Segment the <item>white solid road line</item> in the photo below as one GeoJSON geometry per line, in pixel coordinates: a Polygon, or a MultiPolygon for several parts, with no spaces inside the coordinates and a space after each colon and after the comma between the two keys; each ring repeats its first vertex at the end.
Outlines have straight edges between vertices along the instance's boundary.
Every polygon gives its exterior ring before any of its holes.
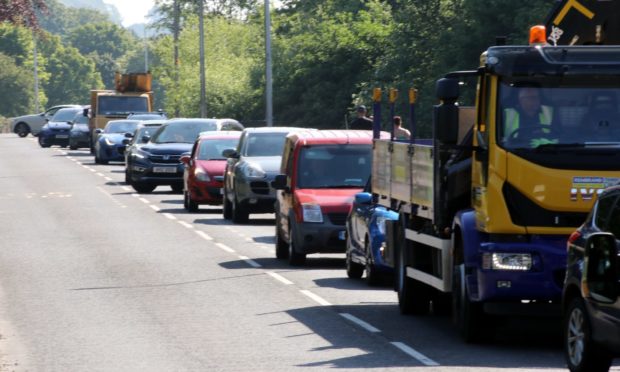
{"type": "Polygon", "coordinates": [[[206,233],[202,231],[196,231],[196,233],[204,239],[208,241],[212,241],[214,239],[206,233]]]}
{"type": "Polygon", "coordinates": [[[427,366],[439,366],[439,363],[438,363],[422,354],[414,349],[405,344],[401,342],[389,342],[394,346],[417,360],[423,364],[427,366]]]}
{"type": "Polygon", "coordinates": [[[380,333],[381,331],[375,327],[351,314],[347,313],[339,313],[339,315],[352,322],[363,328],[369,332],[374,333],[380,333]]]}
{"type": "Polygon", "coordinates": [[[268,271],[267,274],[284,284],[286,285],[290,285],[294,284],[293,282],[289,280],[277,273],[268,271]]]}
{"type": "Polygon", "coordinates": [[[319,296],[308,290],[300,290],[301,293],[312,299],[316,302],[323,306],[331,306],[331,303],[330,303],[319,296]]]}
{"type": "Polygon", "coordinates": [[[227,246],[221,243],[215,243],[216,245],[217,246],[226,251],[230,253],[234,253],[235,251],[227,246]]]}
{"type": "Polygon", "coordinates": [[[255,268],[259,268],[263,266],[251,259],[249,257],[240,255],[238,257],[247,263],[251,266],[255,268]]]}

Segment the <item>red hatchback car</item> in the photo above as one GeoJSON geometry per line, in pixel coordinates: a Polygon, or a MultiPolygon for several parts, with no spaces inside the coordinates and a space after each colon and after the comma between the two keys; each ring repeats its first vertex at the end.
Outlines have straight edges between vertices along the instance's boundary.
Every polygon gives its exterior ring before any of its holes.
{"type": "Polygon", "coordinates": [[[194,144],[191,154],[182,156],[180,160],[185,164],[183,180],[184,184],[184,208],[191,212],[196,212],[200,204],[217,205],[222,204],[223,177],[226,165],[226,159],[222,154],[223,150],[236,148],[242,132],[238,131],[219,131],[215,132],[208,132],[201,134],[194,144]]]}

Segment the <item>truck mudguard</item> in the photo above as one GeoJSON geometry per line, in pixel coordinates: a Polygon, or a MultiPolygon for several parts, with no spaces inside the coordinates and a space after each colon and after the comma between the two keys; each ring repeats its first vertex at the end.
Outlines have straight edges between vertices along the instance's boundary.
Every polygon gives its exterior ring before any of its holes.
{"type": "Polygon", "coordinates": [[[453,224],[453,231],[456,231],[457,227],[461,232],[464,264],[467,269],[473,267],[477,269],[479,268],[480,260],[478,256],[482,235],[476,228],[476,221],[475,212],[473,209],[469,209],[458,212],[455,216],[453,224]]]}

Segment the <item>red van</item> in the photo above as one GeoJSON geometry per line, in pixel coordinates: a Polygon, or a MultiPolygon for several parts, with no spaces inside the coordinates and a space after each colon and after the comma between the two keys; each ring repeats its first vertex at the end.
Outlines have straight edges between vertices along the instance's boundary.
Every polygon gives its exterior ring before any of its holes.
{"type": "Polygon", "coordinates": [[[289,134],[286,139],[281,166],[281,174],[272,182],[272,186],[278,190],[275,207],[276,219],[276,257],[280,259],[288,258],[290,265],[303,265],[307,254],[323,252],[330,253],[345,253],[345,222],[356,193],[361,192],[370,175],[372,159],[372,131],[344,130],[310,130],[289,134]]]}

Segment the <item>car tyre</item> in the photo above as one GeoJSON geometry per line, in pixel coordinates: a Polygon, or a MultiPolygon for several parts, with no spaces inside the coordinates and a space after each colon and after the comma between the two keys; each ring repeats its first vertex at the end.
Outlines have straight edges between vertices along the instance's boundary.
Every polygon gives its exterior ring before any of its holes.
{"type": "Polygon", "coordinates": [[[41,147],[44,148],[48,148],[52,145],[44,141],[46,140],[41,136],[38,137],[38,142],[41,147]]]}
{"type": "Polygon", "coordinates": [[[184,188],[183,185],[173,185],[169,186],[171,187],[173,193],[182,193],[184,188]]]}
{"type": "Polygon", "coordinates": [[[363,276],[364,270],[364,266],[352,261],[352,247],[349,234],[347,234],[346,245],[346,254],[345,263],[347,276],[352,279],[359,279],[363,276]]]}
{"type": "Polygon", "coordinates": [[[612,362],[612,355],[592,340],[592,334],[590,320],[582,298],[576,297],[569,304],[565,313],[564,326],[564,348],[566,360],[569,370],[573,372],[587,372],[608,371],[612,362]]]}
{"type": "Polygon", "coordinates": [[[229,221],[232,217],[232,204],[228,198],[227,199],[226,193],[224,193],[223,200],[223,218],[229,221]]]}
{"type": "Polygon", "coordinates": [[[186,209],[190,212],[197,212],[199,208],[198,204],[194,201],[192,200],[191,195],[189,191],[185,191],[184,194],[184,204],[186,209]]]}
{"type": "Polygon", "coordinates": [[[77,150],[78,148],[78,146],[74,145],[69,145],[69,149],[72,150],[77,150]]]}
{"type": "Polygon", "coordinates": [[[30,132],[30,129],[28,125],[24,123],[18,123],[15,128],[15,132],[19,137],[23,138],[27,136],[30,132]]]}
{"type": "Polygon", "coordinates": [[[369,286],[378,286],[381,282],[381,275],[375,267],[371,249],[370,244],[368,240],[365,241],[366,263],[364,268],[365,274],[365,280],[369,286]]]}
{"type": "Polygon", "coordinates": [[[138,193],[151,193],[156,187],[156,185],[150,183],[142,182],[134,182],[133,181],[132,186],[138,193]]]}
{"type": "Polygon", "coordinates": [[[249,214],[247,210],[235,197],[232,204],[232,221],[235,223],[244,223],[248,221],[249,214]]]}
{"type": "Polygon", "coordinates": [[[282,238],[281,233],[281,225],[279,221],[279,217],[276,213],[276,219],[275,234],[276,240],[275,247],[276,259],[288,259],[289,250],[289,244],[282,238]]]}
{"type": "Polygon", "coordinates": [[[296,238],[295,229],[293,225],[289,222],[290,230],[290,237],[288,253],[288,261],[291,266],[301,266],[305,264],[306,254],[298,252],[298,247],[297,249],[298,244],[296,238]]]}
{"type": "Polygon", "coordinates": [[[131,182],[131,175],[128,167],[127,169],[126,167],[125,172],[125,182],[126,184],[130,184],[131,182]]]}

